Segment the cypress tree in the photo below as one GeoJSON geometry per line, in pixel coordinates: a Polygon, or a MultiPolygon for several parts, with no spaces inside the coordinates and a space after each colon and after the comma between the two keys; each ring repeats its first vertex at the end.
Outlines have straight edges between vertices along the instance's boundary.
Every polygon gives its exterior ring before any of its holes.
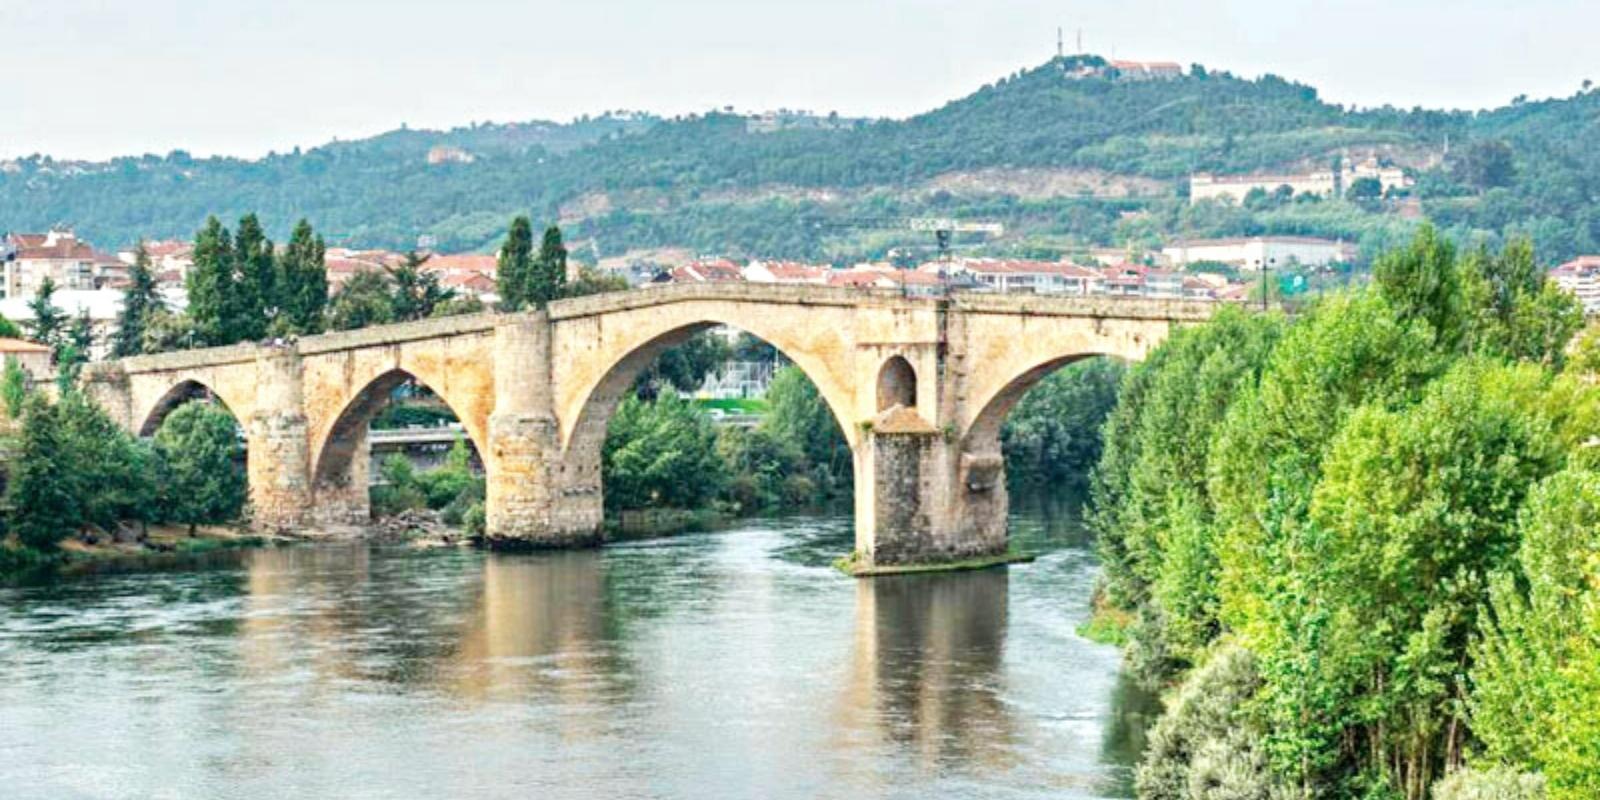
{"type": "Polygon", "coordinates": [[[560,297],[566,282],[567,266],[567,251],[563,244],[561,230],[556,226],[552,225],[545,230],[532,274],[530,298],[533,304],[542,308],[551,301],[560,297]]]}
{"type": "Polygon", "coordinates": [[[512,222],[506,239],[498,255],[496,282],[500,310],[509,311],[521,310],[533,300],[533,271],[531,221],[526,215],[518,215],[512,222]]]}
{"type": "Polygon", "coordinates": [[[195,330],[203,344],[216,345],[234,342],[236,338],[228,338],[227,303],[233,287],[233,255],[230,233],[211,215],[196,236],[192,256],[192,265],[186,279],[188,299],[188,312],[195,330]]]}
{"type": "Polygon", "coordinates": [[[227,298],[229,325],[232,330],[228,341],[253,340],[264,336],[271,318],[275,315],[275,266],[272,242],[267,239],[256,215],[252,213],[241,217],[235,238],[234,253],[234,290],[227,298]]]}
{"type": "Polygon", "coordinates": [[[143,342],[149,316],[162,308],[162,301],[156,290],[154,277],[151,271],[148,254],[142,240],[136,248],[135,261],[130,270],[129,276],[130,284],[124,292],[118,327],[113,342],[113,355],[118,358],[138,355],[144,352],[143,342]]]}
{"type": "Polygon", "coordinates": [[[296,225],[282,254],[277,260],[278,265],[276,283],[278,316],[274,328],[287,333],[304,334],[321,333],[325,326],[324,315],[328,300],[328,287],[325,262],[326,245],[321,235],[315,235],[309,222],[302,218],[296,225]]]}

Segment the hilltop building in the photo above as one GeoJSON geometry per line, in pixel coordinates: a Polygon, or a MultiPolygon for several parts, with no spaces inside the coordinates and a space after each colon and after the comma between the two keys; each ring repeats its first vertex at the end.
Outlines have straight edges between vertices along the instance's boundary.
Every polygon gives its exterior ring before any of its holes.
{"type": "Polygon", "coordinates": [[[1181,78],[1184,73],[1183,67],[1175,62],[1161,61],[1146,62],[1123,60],[1111,60],[1109,65],[1119,79],[1135,81],[1166,80],[1181,78]]]}
{"type": "Polygon", "coordinates": [[[1378,181],[1384,194],[1409,189],[1415,181],[1399,167],[1381,165],[1374,156],[1361,162],[1345,161],[1338,173],[1330,169],[1296,173],[1220,176],[1209,173],[1195,173],[1190,180],[1190,204],[1211,200],[1229,200],[1242,204],[1251,191],[1258,189],[1270,193],[1286,185],[1296,195],[1315,195],[1325,197],[1336,197],[1349,190],[1355,181],[1365,178],[1372,178],[1378,181]]]}

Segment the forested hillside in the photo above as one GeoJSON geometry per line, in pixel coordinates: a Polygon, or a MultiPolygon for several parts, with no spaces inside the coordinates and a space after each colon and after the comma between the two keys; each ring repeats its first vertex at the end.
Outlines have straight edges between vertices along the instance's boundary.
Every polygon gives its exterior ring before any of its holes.
{"type": "Polygon", "coordinates": [[[729,255],[844,259],[883,253],[891,239],[807,222],[816,218],[912,213],[960,214],[1005,220],[1014,232],[991,247],[1040,254],[1087,245],[1150,245],[1168,237],[1273,233],[1317,234],[1357,240],[1368,255],[1397,241],[1413,227],[1396,202],[1262,202],[1243,207],[1187,204],[1185,176],[1194,171],[1229,173],[1327,166],[1334,158],[1375,156],[1413,171],[1423,211],[1455,239],[1498,242],[1510,231],[1530,234],[1546,262],[1600,247],[1600,94],[1587,89],[1568,98],[1514,104],[1485,112],[1345,108],[1322,101],[1314,88],[1270,76],[1251,81],[1196,66],[1180,79],[1142,82],[1071,74],[1087,57],[1053,61],[1002,79],[941,108],[910,118],[754,132],[745,116],[721,112],[671,119],[616,112],[567,124],[477,125],[445,132],[406,130],[256,160],[192,158],[181,152],[123,158],[104,163],[61,163],[40,156],[9,163],[0,174],[0,228],[33,229],[64,221],[108,246],[148,237],[189,237],[210,213],[230,218],[252,210],[279,226],[307,216],[338,245],[404,247],[428,233],[445,249],[490,248],[516,211],[563,224],[576,240],[593,242],[589,256],[669,245],[729,255]],[[428,151],[439,144],[458,148],[472,160],[429,164],[428,151]]]}

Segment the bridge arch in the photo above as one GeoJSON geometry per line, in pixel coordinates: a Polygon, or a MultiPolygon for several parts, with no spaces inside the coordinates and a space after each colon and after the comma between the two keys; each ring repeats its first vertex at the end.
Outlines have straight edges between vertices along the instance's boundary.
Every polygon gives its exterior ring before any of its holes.
{"type": "MultiPolygon", "coordinates": [[[[826,323],[799,328],[774,322],[759,306],[746,309],[724,303],[682,303],[613,314],[595,333],[599,334],[586,353],[561,352],[573,348],[571,339],[585,338],[591,331],[571,330],[556,342],[555,362],[567,366],[587,361],[598,366],[563,386],[556,399],[564,455],[599,453],[610,417],[638,376],[666,350],[720,324],[747,333],[772,346],[810,379],[832,412],[847,442],[854,448],[860,434],[851,423],[858,411],[852,386],[853,349],[843,338],[848,332],[826,323]]],[[[585,321],[565,321],[566,326],[585,321]]]]}
{"type": "Polygon", "coordinates": [[[135,412],[135,432],[138,436],[147,438],[155,435],[169,414],[185,403],[198,400],[214,399],[230,413],[241,427],[246,424],[249,406],[243,397],[227,397],[210,382],[194,376],[185,376],[175,381],[151,403],[135,412]]]}
{"type": "Polygon", "coordinates": [[[390,366],[349,384],[354,390],[327,409],[333,413],[311,419],[310,471],[312,495],[318,517],[324,522],[361,522],[369,517],[369,427],[372,420],[390,402],[395,389],[408,382],[427,388],[458,417],[467,440],[482,454],[486,435],[482,420],[472,413],[473,408],[460,406],[447,394],[412,370],[399,366],[390,366]]]}
{"type": "Polygon", "coordinates": [[[1098,353],[1076,353],[1044,361],[1020,372],[982,401],[963,438],[963,450],[972,453],[998,453],[1000,448],[1000,432],[1009,413],[1029,390],[1051,374],[1068,365],[1092,358],[1105,357],[1123,360],[1119,357],[1098,353]]]}

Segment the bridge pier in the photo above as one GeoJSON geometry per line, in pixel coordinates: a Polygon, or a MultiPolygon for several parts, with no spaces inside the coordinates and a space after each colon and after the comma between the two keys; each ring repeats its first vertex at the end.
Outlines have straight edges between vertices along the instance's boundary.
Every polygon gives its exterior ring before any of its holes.
{"type": "Polygon", "coordinates": [[[303,409],[302,369],[299,354],[292,348],[263,348],[255,358],[256,404],[247,424],[248,452],[248,477],[253,527],[267,531],[291,530],[303,526],[308,520],[313,506],[309,475],[308,421],[303,409]]]}
{"type": "Polygon", "coordinates": [[[601,541],[599,493],[594,493],[592,514],[587,513],[581,498],[564,497],[567,472],[563,465],[560,428],[552,406],[549,318],[542,312],[496,326],[494,337],[494,361],[497,370],[494,411],[489,418],[487,452],[483,454],[487,476],[485,545],[498,548],[547,548],[595,545],[601,541]]]}
{"type": "Polygon", "coordinates": [[[856,479],[857,560],[859,569],[947,564],[1000,556],[1007,550],[1006,525],[1007,498],[1004,487],[1003,463],[997,458],[978,458],[960,453],[958,444],[946,440],[942,433],[925,423],[884,427],[882,415],[872,431],[863,435],[856,479]]]}

